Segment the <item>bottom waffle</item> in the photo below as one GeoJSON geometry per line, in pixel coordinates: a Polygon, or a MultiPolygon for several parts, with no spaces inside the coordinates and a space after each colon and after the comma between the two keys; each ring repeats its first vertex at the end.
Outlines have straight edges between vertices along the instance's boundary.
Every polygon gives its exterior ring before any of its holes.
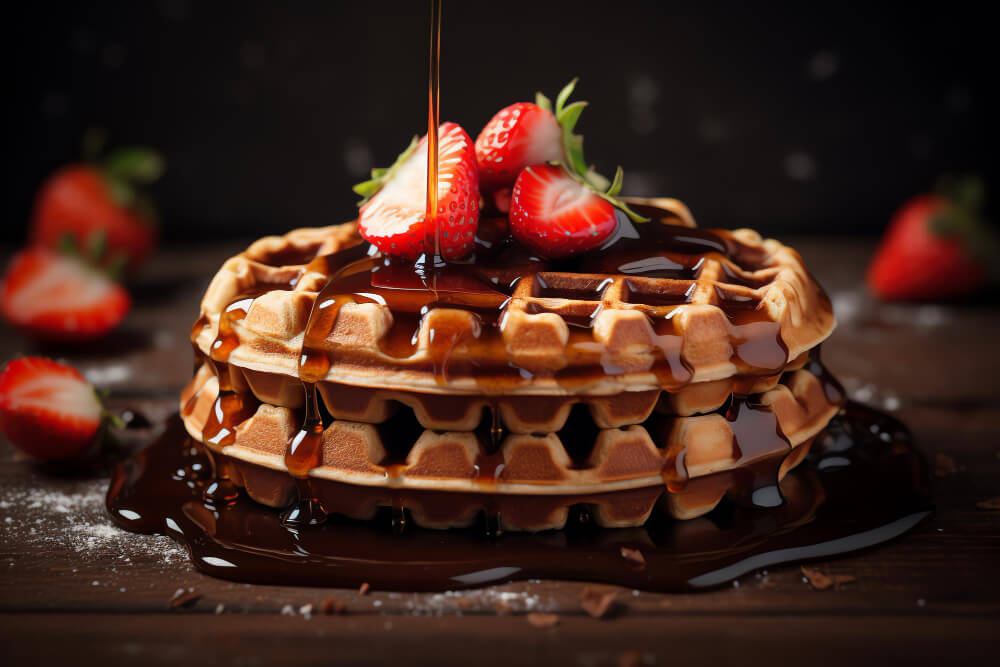
{"type": "MultiPolygon", "coordinates": [[[[660,484],[601,493],[552,495],[504,494],[486,491],[472,493],[362,486],[321,479],[311,479],[310,490],[327,511],[356,520],[376,520],[381,508],[393,508],[395,522],[411,521],[422,528],[448,529],[469,527],[485,518],[490,531],[537,531],[563,529],[575,511],[579,517],[589,517],[596,525],[606,528],[628,528],[644,525],[654,511],[662,511],[677,519],[692,519],[710,512],[728,495],[736,503],[752,505],[761,493],[778,501],[796,481],[785,476],[804,459],[812,443],[811,438],[784,455],[757,462],[753,470],[735,469],[689,480],[679,485],[660,484]]],[[[297,491],[293,480],[283,472],[236,458],[221,456],[216,464],[224,466],[231,480],[244,489],[253,500],[274,507],[286,507],[295,501],[297,491]]]]}
{"type": "MultiPolygon", "coordinates": [[[[362,517],[400,490],[482,494],[501,499],[510,496],[550,496],[553,509],[547,519],[517,520],[518,512],[507,511],[507,529],[536,529],[532,525],[552,526],[562,521],[571,504],[567,496],[600,496],[609,492],[647,490],[658,499],[665,480],[675,489],[719,472],[748,470],[759,461],[775,461],[771,478],[784,465],[782,473],[804,456],[804,445],[826,426],[839,407],[829,400],[821,380],[807,369],[787,373],[777,387],[754,397],[733,399],[725,412],[687,417],[654,414],[641,425],[611,429],[599,429],[584,410],[561,431],[543,435],[507,434],[494,446],[479,432],[437,432],[423,429],[412,415],[402,414],[380,425],[334,420],[322,433],[321,463],[308,472],[311,481],[323,480],[341,486],[372,488],[370,499],[345,515],[362,517]]],[[[302,416],[292,409],[260,404],[246,420],[234,425],[232,444],[216,451],[227,464],[233,478],[255,499],[272,506],[285,506],[295,498],[296,484],[285,468],[285,450],[298,431],[302,416]]],[[[198,374],[182,395],[185,425],[190,434],[198,439],[211,411],[218,409],[218,383],[212,374],[198,374]]],[[[702,498],[706,485],[698,484],[699,492],[685,500],[673,492],[665,501],[672,515],[686,519],[709,511],[729,489],[715,489],[707,500],[690,503],[692,497],[702,498]]],[[[603,524],[619,525],[614,512],[605,512],[595,500],[595,515],[603,524]]],[[[441,524],[425,511],[414,510],[415,521],[429,525],[441,524]]],[[[621,520],[620,525],[633,525],[649,514],[639,512],[621,520]]],[[[454,526],[472,520],[472,516],[454,517],[444,522],[454,526]]]]}

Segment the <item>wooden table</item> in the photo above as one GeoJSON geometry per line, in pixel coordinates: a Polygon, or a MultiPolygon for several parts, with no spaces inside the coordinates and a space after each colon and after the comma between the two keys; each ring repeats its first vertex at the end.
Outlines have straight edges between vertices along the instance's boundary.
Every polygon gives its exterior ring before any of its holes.
{"type": "MultiPolygon", "coordinates": [[[[997,352],[1000,313],[994,305],[880,306],[865,297],[860,280],[871,243],[838,239],[791,239],[833,297],[841,325],[825,349],[825,359],[854,397],[896,412],[913,430],[928,459],[949,455],[957,468],[949,473],[946,459],[935,485],[936,515],[908,535],[882,547],[817,565],[824,572],[855,575],[856,582],[820,592],[805,582],[798,567],[782,567],[744,577],[737,586],[700,594],[668,595],[622,590],[617,615],[600,621],[585,614],[579,605],[584,583],[533,581],[453,594],[423,594],[242,585],[209,578],[194,571],[179,548],[168,538],[127,534],[112,527],[102,508],[108,473],[100,466],[74,470],[32,465],[3,442],[0,451],[0,664],[94,663],[191,664],[193,660],[238,664],[372,664],[384,662],[466,665],[550,664],[600,665],[727,661],[758,665],[790,660],[803,665],[842,665],[857,661],[941,664],[994,658],[1000,627],[1000,512],[977,509],[977,502],[1000,495],[1000,369],[997,352]],[[203,596],[190,607],[168,610],[168,600],[180,588],[194,588],[203,596]],[[525,620],[527,611],[559,614],[559,625],[541,630],[525,620]],[[329,597],[346,602],[346,613],[329,617],[317,613],[322,600],[329,597]]],[[[38,352],[69,360],[112,394],[112,406],[137,409],[159,425],[176,406],[176,395],[191,369],[188,333],[202,291],[216,268],[239,244],[164,249],[134,287],[136,306],[122,331],[87,349],[43,349],[6,329],[0,331],[0,360],[38,352]]],[[[137,447],[143,438],[127,436],[124,444],[137,447]]]]}

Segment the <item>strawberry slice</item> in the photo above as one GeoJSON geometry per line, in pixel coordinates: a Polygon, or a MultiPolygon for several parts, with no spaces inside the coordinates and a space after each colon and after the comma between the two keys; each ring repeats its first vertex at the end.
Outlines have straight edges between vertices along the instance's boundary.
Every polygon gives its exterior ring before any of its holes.
{"type": "MultiPolygon", "coordinates": [[[[423,253],[426,227],[426,188],[427,136],[412,143],[391,168],[372,170],[372,180],[356,185],[353,190],[362,196],[358,226],[360,234],[386,254],[416,259],[423,253]]],[[[446,122],[439,127],[438,213],[437,218],[441,255],[447,259],[460,259],[472,251],[479,217],[479,183],[473,144],[466,132],[456,123],[446,122]]]]}
{"type": "Polygon", "coordinates": [[[510,225],[512,234],[521,243],[550,258],[561,258],[591,249],[599,245],[613,233],[617,225],[615,206],[558,165],[536,165],[525,168],[517,179],[511,196],[510,225]]]}
{"type": "Polygon", "coordinates": [[[69,341],[91,340],[104,335],[119,325],[130,308],[130,297],[124,288],[75,257],[62,254],[43,248],[33,248],[18,253],[11,262],[0,288],[0,311],[14,326],[35,337],[46,340],[69,341]]]}
{"type": "Polygon", "coordinates": [[[27,357],[9,362],[0,374],[0,427],[12,443],[34,458],[45,460],[65,458],[79,454],[94,441],[106,415],[92,386],[74,369],[43,358],[27,357]]]}
{"type": "Polygon", "coordinates": [[[917,301],[947,299],[968,295],[985,286],[990,280],[990,270],[1000,249],[1000,242],[993,231],[981,218],[984,198],[982,184],[976,179],[964,179],[956,183],[944,182],[939,193],[914,196],[896,211],[868,269],[867,280],[870,290],[883,301],[917,301]]]}

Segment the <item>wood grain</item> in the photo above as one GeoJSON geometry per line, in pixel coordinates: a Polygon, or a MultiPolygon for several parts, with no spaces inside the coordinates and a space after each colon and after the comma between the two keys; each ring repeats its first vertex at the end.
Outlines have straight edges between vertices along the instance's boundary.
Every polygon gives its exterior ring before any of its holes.
{"type": "MultiPolygon", "coordinates": [[[[642,664],[666,664],[677,660],[771,662],[774,655],[794,656],[799,664],[830,665],[863,658],[881,663],[970,663],[993,645],[1000,618],[1000,513],[976,509],[976,502],[1000,495],[1000,368],[996,355],[1000,313],[993,304],[881,306],[866,298],[859,282],[871,244],[846,239],[789,239],[833,297],[841,325],[824,348],[824,359],[857,398],[894,411],[910,426],[930,461],[939,452],[953,457],[957,471],[935,481],[936,515],[906,536],[880,548],[814,565],[827,572],[855,575],[856,581],[836,590],[814,591],[793,566],[745,576],[737,586],[699,594],[671,595],[619,592],[620,610],[610,619],[591,619],[579,605],[584,584],[557,581],[523,582],[451,595],[403,593],[244,585],[212,579],[195,572],[175,545],[165,538],[132,535],[112,529],[102,510],[107,460],[71,470],[25,462],[3,441],[0,452],[0,663],[13,664],[141,662],[145,664],[175,664],[197,657],[212,663],[376,664],[392,660],[418,664],[546,664],[617,665],[623,651],[637,650],[642,664]],[[167,603],[178,588],[195,588],[202,596],[188,608],[168,610],[167,603]],[[523,616],[531,611],[559,613],[561,622],[551,630],[532,627],[523,616]],[[343,614],[322,617],[318,610],[327,596],[346,603],[343,614]]],[[[186,338],[201,292],[218,264],[241,246],[166,249],[150,266],[135,289],[136,306],[124,329],[94,348],[41,348],[7,329],[0,330],[0,361],[24,354],[45,354],[68,360],[112,392],[112,406],[140,411],[154,426],[123,435],[118,456],[146,441],[175,406],[175,396],[190,372],[190,349],[186,338]]]]}

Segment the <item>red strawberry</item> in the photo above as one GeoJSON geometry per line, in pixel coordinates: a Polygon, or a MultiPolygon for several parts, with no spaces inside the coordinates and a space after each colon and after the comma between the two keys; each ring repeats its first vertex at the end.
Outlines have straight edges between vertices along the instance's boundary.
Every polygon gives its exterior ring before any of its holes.
{"type": "Polygon", "coordinates": [[[121,264],[133,269],[143,262],[153,250],[157,237],[155,214],[150,203],[139,192],[137,186],[149,183],[158,178],[163,168],[162,159],[145,149],[123,149],[110,155],[102,168],[88,164],[68,165],[58,170],[42,185],[37,196],[31,224],[31,242],[53,248],[71,240],[77,249],[100,244],[105,246],[107,255],[101,258],[106,265],[121,264]]]}
{"type": "Polygon", "coordinates": [[[510,225],[513,236],[520,242],[547,257],[560,258],[590,249],[600,244],[616,229],[616,207],[568,173],[562,166],[536,165],[523,169],[515,184],[511,198],[510,225]]]}
{"type": "Polygon", "coordinates": [[[125,289],[103,274],[83,263],[80,259],[42,248],[33,248],[18,253],[11,262],[0,288],[0,311],[14,326],[38,338],[49,340],[76,341],[95,339],[114,329],[124,318],[130,307],[130,298],[125,289]]]}
{"type": "MultiPolygon", "coordinates": [[[[416,139],[391,168],[372,170],[373,179],[355,186],[355,192],[365,197],[360,208],[359,231],[363,237],[387,254],[416,259],[423,253],[426,227],[426,185],[427,139],[425,135],[418,143],[416,139]]],[[[439,132],[438,214],[437,218],[441,255],[448,259],[460,259],[472,251],[479,215],[479,181],[472,141],[459,125],[450,122],[441,124],[439,132]]]]}
{"type": "Polygon", "coordinates": [[[74,369],[43,358],[26,357],[9,362],[0,374],[0,427],[12,443],[33,457],[43,460],[66,458],[80,453],[94,441],[105,414],[93,387],[74,369]]]}
{"type": "Polygon", "coordinates": [[[489,193],[498,189],[511,187],[519,174],[526,166],[564,160],[563,131],[555,115],[550,109],[532,103],[522,102],[506,107],[493,116],[478,136],[475,143],[476,157],[479,169],[482,191],[489,193]]]}
{"type": "Polygon", "coordinates": [[[952,192],[953,196],[935,194],[921,195],[908,200],[894,215],[867,272],[868,286],[874,294],[884,300],[925,300],[944,299],[969,294],[986,285],[989,276],[985,259],[996,249],[996,239],[977,218],[981,200],[981,186],[975,182],[965,182],[972,190],[952,192]]]}

